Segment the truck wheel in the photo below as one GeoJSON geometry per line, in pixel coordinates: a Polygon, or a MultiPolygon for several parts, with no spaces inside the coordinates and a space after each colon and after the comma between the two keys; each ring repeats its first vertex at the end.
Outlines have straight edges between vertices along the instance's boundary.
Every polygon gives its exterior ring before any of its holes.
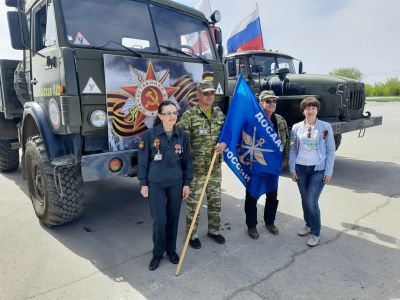
{"type": "Polygon", "coordinates": [[[11,149],[11,144],[12,140],[0,140],[0,172],[9,172],[17,170],[19,165],[19,153],[18,149],[11,149]]]}
{"type": "Polygon", "coordinates": [[[36,215],[42,223],[48,226],[59,225],[67,223],[79,218],[83,210],[83,183],[80,166],[62,167],[55,168],[49,161],[41,136],[34,136],[27,139],[25,151],[25,158],[26,174],[30,196],[36,215]]]}
{"type": "Polygon", "coordinates": [[[25,74],[23,66],[23,62],[21,60],[17,66],[17,67],[14,73],[14,88],[18,99],[22,105],[23,107],[25,103],[25,102],[29,102],[30,98],[28,90],[28,86],[26,80],[25,74]]]}
{"type": "Polygon", "coordinates": [[[336,134],[334,135],[335,145],[335,150],[339,150],[338,149],[341,143],[342,135],[340,134],[336,134]]]}

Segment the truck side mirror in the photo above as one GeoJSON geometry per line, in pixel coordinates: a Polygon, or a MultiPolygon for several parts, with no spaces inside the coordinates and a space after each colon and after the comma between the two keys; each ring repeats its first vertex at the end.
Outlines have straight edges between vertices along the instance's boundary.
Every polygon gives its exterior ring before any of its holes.
{"type": "Polygon", "coordinates": [[[299,63],[299,74],[303,74],[303,63],[301,60],[299,63]]]}
{"type": "Polygon", "coordinates": [[[23,12],[16,11],[7,12],[7,14],[11,43],[13,48],[17,50],[24,50],[30,48],[30,42],[29,33],[26,16],[23,12]]]}
{"type": "Polygon", "coordinates": [[[222,36],[221,29],[217,27],[215,27],[215,40],[216,44],[222,44],[222,36]]]}
{"type": "Polygon", "coordinates": [[[233,77],[237,75],[236,66],[235,62],[233,61],[235,60],[227,60],[226,62],[227,72],[229,77],[233,77]]]}
{"type": "Polygon", "coordinates": [[[11,7],[19,8],[18,7],[18,0],[6,0],[6,6],[11,7]]]}

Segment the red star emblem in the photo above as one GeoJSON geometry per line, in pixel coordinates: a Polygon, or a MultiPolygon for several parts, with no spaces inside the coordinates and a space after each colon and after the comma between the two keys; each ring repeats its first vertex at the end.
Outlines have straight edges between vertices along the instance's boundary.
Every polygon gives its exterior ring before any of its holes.
{"type": "Polygon", "coordinates": [[[134,130],[144,122],[148,117],[156,115],[158,107],[162,101],[166,100],[173,96],[179,89],[178,87],[171,87],[173,86],[165,87],[163,84],[168,77],[170,70],[166,70],[161,79],[157,80],[155,72],[152,63],[149,63],[144,79],[139,72],[131,66],[130,69],[136,76],[140,83],[139,85],[122,86],[121,88],[133,98],[136,100],[140,109],[134,122],[134,130]]]}

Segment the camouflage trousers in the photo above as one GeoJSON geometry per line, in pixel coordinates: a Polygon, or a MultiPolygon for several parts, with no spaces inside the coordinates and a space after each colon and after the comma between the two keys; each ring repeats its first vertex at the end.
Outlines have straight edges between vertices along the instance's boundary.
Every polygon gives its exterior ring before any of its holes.
{"type": "MultiPolygon", "coordinates": [[[[212,171],[206,190],[208,213],[208,232],[212,234],[218,234],[220,230],[220,225],[221,221],[220,217],[221,211],[221,167],[219,166],[212,171]]],[[[190,195],[187,201],[186,206],[186,222],[187,228],[186,232],[188,232],[198,203],[201,192],[205,182],[206,176],[205,174],[194,174],[194,177],[190,187],[190,195]]],[[[200,215],[200,211],[199,213],[193,229],[191,239],[199,238],[198,237],[197,231],[198,227],[198,219],[200,215]]]]}

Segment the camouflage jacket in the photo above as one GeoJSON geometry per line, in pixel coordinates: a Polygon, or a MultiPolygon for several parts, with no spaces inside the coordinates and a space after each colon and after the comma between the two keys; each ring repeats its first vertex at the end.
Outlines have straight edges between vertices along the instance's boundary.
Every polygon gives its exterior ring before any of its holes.
{"type": "Polygon", "coordinates": [[[282,144],[284,146],[283,157],[284,161],[286,160],[287,163],[289,156],[289,149],[290,143],[289,132],[287,124],[285,120],[281,115],[274,113],[273,115],[275,118],[277,126],[277,130],[276,130],[278,134],[282,144]]]}
{"type": "MultiPolygon", "coordinates": [[[[209,166],[211,162],[214,150],[213,149],[216,144],[217,144],[218,138],[224,122],[224,115],[219,107],[213,107],[213,113],[211,123],[208,119],[205,114],[197,104],[186,111],[177,125],[189,135],[192,154],[192,158],[194,171],[195,174],[207,174],[209,166]]],[[[221,156],[217,160],[214,169],[219,168],[221,164],[221,156]]]]}

